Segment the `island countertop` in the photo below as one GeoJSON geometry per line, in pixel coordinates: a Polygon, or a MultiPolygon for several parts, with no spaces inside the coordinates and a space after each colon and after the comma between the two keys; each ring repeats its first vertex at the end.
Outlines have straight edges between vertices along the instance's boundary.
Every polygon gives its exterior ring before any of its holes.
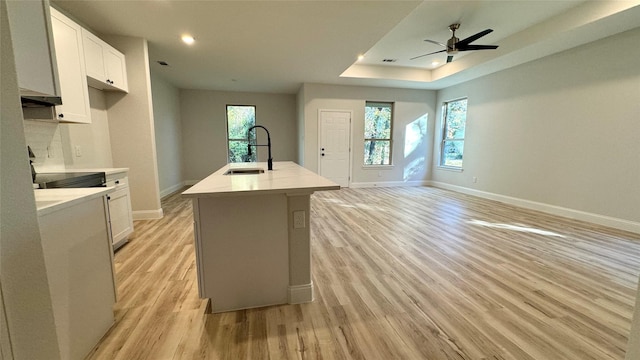
{"type": "Polygon", "coordinates": [[[236,163],[228,164],[196,184],[181,194],[186,197],[207,197],[268,194],[305,192],[310,193],[315,191],[328,190],[340,190],[339,185],[290,161],[284,162],[273,162],[273,171],[267,171],[267,162],[249,163],[236,163]],[[256,168],[265,169],[263,174],[246,174],[224,175],[228,170],[239,169],[253,169],[256,168]]]}

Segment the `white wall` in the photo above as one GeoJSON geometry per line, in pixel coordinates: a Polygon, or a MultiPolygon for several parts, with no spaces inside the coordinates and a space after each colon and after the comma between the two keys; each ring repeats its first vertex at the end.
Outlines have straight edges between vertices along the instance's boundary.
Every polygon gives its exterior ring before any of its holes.
{"type": "MultiPolygon", "coordinates": [[[[271,134],[272,146],[272,156],[274,161],[297,161],[297,146],[296,95],[195,90],[188,90],[180,89],[180,104],[183,140],[183,160],[184,168],[183,179],[188,182],[202,179],[221,167],[227,164],[226,111],[226,105],[256,105],[256,124],[266,126],[271,134]]],[[[266,148],[258,148],[259,161],[266,161],[267,155],[266,148]]],[[[267,143],[262,138],[264,132],[261,129],[258,133],[260,143],[267,143]]]]}
{"type": "Polygon", "coordinates": [[[6,2],[2,1],[0,5],[0,74],[1,78],[0,109],[0,264],[0,311],[4,312],[0,317],[0,356],[8,359],[59,360],[59,352],[53,313],[39,229],[28,161],[13,54],[6,10],[6,2]]]}
{"type": "Polygon", "coordinates": [[[135,37],[103,35],[102,39],[123,53],[126,57],[127,75],[129,90],[128,94],[113,92],[106,93],[113,166],[129,168],[129,181],[133,214],[134,219],[151,219],[163,217],[160,200],[152,99],[148,55],[148,45],[145,39],[135,37]]]}
{"type": "Polygon", "coordinates": [[[105,92],[89,87],[89,95],[91,111],[91,124],[60,124],[60,130],[63,148],[64,161],[66,169],[83,168],[109,168],[113,167],[109,129],[109,124],[105,92]],[[80,146],[81,156],[78,156],[75,150],[76,146],[80,146]]]}
{"type": "Polygon", "coordinates": [[[179,89],[170,84],[158,75],[152,73],[151,76],[156,144],[156,148],[158,163],[159,186],[161,196],[165,196],[179,189],[183,186],[182,172],[182,126],[180,116],[180,104],[179,89]]]}
{"type": "Polygon", "coordinates": [[[306,129],[304,121],[305,117],[304,116],[305,107],[304,109],[304,86],[302,86],[298,92],[296,96],[296,113],[297,135],[298,146],[297,153],[297,157],[299,161],[299,164],[304,166],[304,157],[305,137],[304,137],[306,129]]]}
{"type": "Polygon", "coordinates": [[[468,109],[463,172],[446,171],[437,167],[437,153],[434,157],[433,181],[485,192],[584,212],[605,218],[610,217],[637,224],[640,220],[640,130],[639,122],[640,106],[640,46],[640,28],[507,70],[439,91],[437,100],[440,105],[443,101],[468,96],[468,109]],[[478,180],[476,184],[471,181],[474,175],[478,180]]]}
{"type": "Polygon", "coordinates": [[[408,181],[420,183],[430,179],[430,167],[435,111],[433,106],[435,102],[435,91],[383,88],[313,84],[304,84],[299,96],[303,100],[304,112],[304,166],[313,172],[318,172],[318,110],[323,109],[353,111],[352,128],[352,185],[365,186],[373,184],[381,185],[408,181]],[[364,154],[364,109],[366,101],[394,102],[392,162],[394,167],[384,168],[363,168],[364,154]],[[406,127],[420,117],[427,115],[427,133],[415,150],[410,154],[405,154],[406,127]],[[424,158],[424,163],[418,160],[424,158]]]}

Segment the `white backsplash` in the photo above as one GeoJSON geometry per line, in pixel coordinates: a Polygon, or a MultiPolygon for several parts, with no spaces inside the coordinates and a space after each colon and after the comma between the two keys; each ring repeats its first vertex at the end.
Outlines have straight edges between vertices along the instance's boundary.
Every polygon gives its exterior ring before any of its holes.
{"type": "Polygon", "coordinates": [[[30,146],[36,158],[32,159],[36,172],[44,172],[58,170],[64,170],[65,166],[62,142],[59,127],[57,122],[25,120],[24,122],[25,136],[27,145],[30,146]]]}
{"type": "Polygon", "coordinates": [[[27,143],[35,154],[34,165],[36,172],[59,171],[71,170],[81,168],[109,168],[113,167],[109,132],[108,115],[105,96],[103,92],[97,89],[89,88],[92,124],[60,124],[56,122],[48,121],[24,120],[25,137],[27,143]]]}

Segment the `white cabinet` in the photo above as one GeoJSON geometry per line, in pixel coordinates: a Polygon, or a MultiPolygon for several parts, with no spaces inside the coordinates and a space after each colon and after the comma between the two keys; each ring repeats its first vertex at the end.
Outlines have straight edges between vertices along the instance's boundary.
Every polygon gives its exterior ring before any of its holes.
{"type": "Polygon", "coordinates": [[[87,77],[89,86],[103,90],[116,90],[128,92],[128,85],[126,73],[126,67],[125,56],[117,50],[87,30],[82,29],[84,51],[87,77]]]}
{"type": "Polygon", "coordinates": [[[89,98],[82,39],[82,28],[73,21],[55,9],[51,8],[51,16],[58,72],[60,83],[62,101],[62,105],[56,106],[56,119],[62,122],[83,123],[91,123],[89,98]]]}
{"type": "Polygon", "coordinates": [[[108,235],[106,204],[103,196],[80,202],[43,215],[39,215],[38,219],[43,250],[61,359],[82,360],[101,339],[114,322],[113,308],[116,296],[113,267],[113,258],[108,235]]]}
{"type": "Polygon", "coordinates": [[[115,190],[108,195],[109,213],[112,241],[114,250],[126,243],[129,235],[133,232],[133,223],[130,196],[127,173],[121,172],[107,175],[107,186],[114,186],[115,190]]]}
{"type": "Polygon", "coordinates": [[[53,46],[52,28],[48,0],[38,1],[10,1],[6,2],[8,13],[15,59],[15,63],[18,76],[18,82],[22,96],[59,96],[60,92],[56,64],[55,50],[53,46]]]}

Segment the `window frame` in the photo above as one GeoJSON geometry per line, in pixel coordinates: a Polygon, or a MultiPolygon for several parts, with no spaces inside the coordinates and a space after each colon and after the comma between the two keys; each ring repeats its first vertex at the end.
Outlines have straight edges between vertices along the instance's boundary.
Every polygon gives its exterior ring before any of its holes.
{"type": "MultiPolygon", "coordinates": [[[[256,140],[254,131],[254,136],[250,141],[250,139],[244,138],[238,139],[230,138],[229,127],[229,107],[252,107],[254,115],[254,122],[253,126],[257,125],[257,109],[256,105],[248,104],[226,104],[225,109],[225,119],[226,135],[227,143],[226,141],[227,149],[227,163],[238,163],[236,162],[232,162],[230,156],[230,144],[232,141],[237,142],[244,142],[248,145],[251,140],[252,140],[256,140]]],[[[257,152],[253,152],[253,156],[256,162],[257,160],[257,152]]]]}
{"type": "Polygon", "coordinates": [[[454,141],[462,143],[464,148],[464,143],[466,139],[466,130],[468,110],[468,98],[467,96],[444,101],[442,104],[442,110],[441,133],[440,143],[439,147],[440,153],[438,167],[447,170],[459,171],[463,171],[464,157],[464,149],[462,154],[463,156],[462,163],[460,166],[450,165],[445,164],[445,143],[454,141]],[[447,124],[449,119],[448,116],[448,104],[460,101],[465,100],[467,101],[467,106],[465,112],[465,136],[461,139],[447,138],[447,124]]]}
{"type": "Polygon", "coordinates": [[[381,138],[365,138],[364,136],[366,125],[366,117],[364,118],[363,127],[363,168],[373,169],[380,168],[390,168],[394,166],[393,161],[393,134],[394,124],[395,102],[389,101],[365,101],[365,113],[366,111],[366,107],[376,107],[372,105],[382,105],[390,107],[391,111],[390,122],[389,135],[389,139],[381,138]],[[364,156],[364,144],[369,141],[389,142],[389,152],[388,156],[389,162],[388,164],[366,164],[364,156]]]}

